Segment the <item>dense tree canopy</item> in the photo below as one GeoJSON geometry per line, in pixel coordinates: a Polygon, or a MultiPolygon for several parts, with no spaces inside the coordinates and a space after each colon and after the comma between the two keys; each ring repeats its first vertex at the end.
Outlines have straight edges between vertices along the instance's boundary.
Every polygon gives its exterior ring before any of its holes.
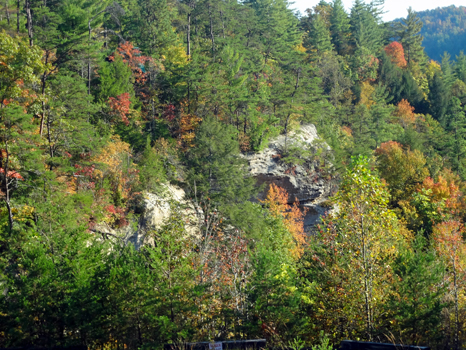
{"type": "Polygon", "coordinates": [[[466,343],[465,247],[466,191],[466,55],[457,52],[429,58],[424,49],[432,38],[424,29],[440,28],[455,37],[465,25],[464,16],[453,7],[438,11],[443,17],[408,10],[406,19],[396,23],[382,23],[382,1],[356,1],[347,13],[340,0],[322,1],[300,18],[285,0],[221,1],[217,0],[25,1],[4,0],[0,14],[0,347],[44,347],[84,345],[91,349],[162,349],[165,343],[262,338],[273,348],[300,348],[320,343],[337,345],[344,338],[429,346],[433,349],[461,349],[466,343]],[[277,135],[283,139],[283,154],[271,155],[292,181],[296,171],[311,162],[315,170],[302,172],[316,185],[336,189],[325,199],[319,198],[319,205],[328,210],[311,229],[304,225],[308,203],[300,203],[276,184],[261,189],[248,171],[247,155],[263,150],[277,135]],[[184,189],[185,199],[164,202],[168,213],[163,223],[131,237],[147,223],[142,201],[152,200],[156,208],[172,185],[184,189]],[[321,138],[313,147],[288,142],[307,123],[314,123],[321,138]],[[254,200],[264,190],[263,200],[254,200]]]}

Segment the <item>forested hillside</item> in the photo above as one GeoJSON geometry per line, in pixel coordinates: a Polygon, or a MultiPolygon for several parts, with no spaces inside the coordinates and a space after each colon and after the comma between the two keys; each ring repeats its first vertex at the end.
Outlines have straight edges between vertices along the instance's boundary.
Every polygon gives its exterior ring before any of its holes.
{"type": "Polygon", "coordinates": [[[421,19],[412,11],[396,27],[382,22],[381,0],[367,4],[357,0],[348,14],[340,1],[323,2],[298,19],[285,0],[122,0],[118,2],[73,0],[7,0],[2,3],[0,30],[0,347],[85,345],[92,349],[161,349],[165,343],[236,339],[266,338],[270,346],[300,348],[347,339],[427,345],[434,349],[460,349],[466,344],[466,249],[464,220],[466,216],[466,56],[460,55],[454,63],[446,57],[441,64],[429,60],[423,49],[421,19]],[[278,135],[284,135],[285,152],[275,157],[292,174],[296,166],[312,158],[319,177],[337,184],[339,189],[326,204],[331,209],[312,234],[303,229],[303,212],[281,187],[271,185],[265,201],[249,201],[261,190],[249,173],[245,154],[261,151],[278,135]],[[144,199],[164,196],[168,185],[184,189],[187,198],[170,202],[170,219],[146,233],[146,244],[136,249],[125,234],[140,225],[144,199]],[[311,122],[332,152],[288,145],[287,136],[311,122]],[[194,229],[187,223],[193,214],[199,219],[194,229]],[[101,231],[103,224],[121,235],[101,231]]]}
{"type": "Polygon", "coordinates": [[[445,51],[453,58],[466,49],[466,7],[462,6],[457,7],[453,5],[452,6],[417,12],[424,25],[421,32],[424,38],[425,51],[428,56],[436,61],[440,61],[445,51]]]}

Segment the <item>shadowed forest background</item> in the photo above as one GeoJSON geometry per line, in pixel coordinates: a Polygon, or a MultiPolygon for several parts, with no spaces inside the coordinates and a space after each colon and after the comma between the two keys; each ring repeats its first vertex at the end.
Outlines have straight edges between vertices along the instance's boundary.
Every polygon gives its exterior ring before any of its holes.
{"type": "Polygon", "coordinates": [[[310,345],[347,339],[427,345],[435,349],[460,349],[466,344],[466,250],[464,220],[466,216],[466,55],[458,52],[431,60],[424,51],[421,18],[409,9],[406,19],[392,23],[381,22],[382,0],[367,3],[357,0],[348,14],[340,1],[322,2],[298,19],[285,0],[122,0],[118,2],[75,0],[4,0],[1,6],[0,41],[0,347],[85,345],[92,349],[161,349],[164,343],[194,341],[265,338],[272,347],[310,345]],[[312,232],[304,231],[302,211],[283,189],[272,184],[264,201],[249,201],[261,190],[250,175],[244,155],[263,150],[272,138],[299,130],[300,125],[313,123],[330,152],[315,152],[305,147],[287,147],[279,160],[292,169],[312,157],[322,178],[339,188],[328,201],[329,212],[312,232]],[[168,184],[185,189],[185,201],[171,201],[171,218],[146,234],[146,244],[137,248],[124,235],[139,225],[144,199],[150,194],[165,195],[168,184]],[[188,223],[186,213],[196,211],[198,220],[195,232],[188,223]],[[99,231],[102,223],[123,235],[113,235],[99,231]]]}

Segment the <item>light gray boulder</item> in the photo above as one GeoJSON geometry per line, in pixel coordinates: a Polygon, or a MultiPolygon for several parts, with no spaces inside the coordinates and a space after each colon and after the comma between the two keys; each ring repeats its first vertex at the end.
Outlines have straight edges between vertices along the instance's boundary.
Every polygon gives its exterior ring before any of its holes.
{"type": "Polygon", "coordinates": [[[329,196],[335,188],[335,181],[332,180],[331,149],[318,135],[315,126],[311,124],[305,124],[298,130],[277,137],[270,140],[267,147],[258,153],[252,153],[245,156],[249,163],[249,173],[257,179],[257,184],[264,187],[256,200],[264,200],[269,187],[272,183],[285,189],[289,196],[288,201],[290,205],[297,199],[303,209],[307,210],[305,221],[305,229],[309,231],[317,223],[319,219],[328,209],[325,204],[329,196]]]}
{"type": "Polygon", "coordinates": [[[120,240],[125,244],[131,243],[138,249],[145,244],[153,244],[153,239],[149,236],[151,232],[161,228],[172,215],[172,205],[174,205],[179,209],[186,220],[186,233],[193,235],[199,235],[199,214],[203,214],[199,210],[195,210],[194,204],[189,201],[185,200],[185,191],[178,187],[169,184],[165,184],[160,193],[156,194],[147,192],[142,195],[141,214],[138,221],[130,222],[130,225],[120,228],[111,228],[107,223],[100,223],[96,225],[92,231],[101,234],[106,239],[120,240]]]}
{"type": "MultiPolygon", "coordinates": [[[[265,186],[261,192],[253,201],[264,200],[266,196],[269,186],[273,183],[285,189],[289,195],[288,201],[291,205],[297,198],[302,209],[307,211],[304,222],[306,231],[311,231],[321,216],[325,214],[329,209],[325,204],[329,196],[335,188],[335,182],[332,178],[331,151],[330,147],[319,138],[315,126],[311,124],[305,124],[298,131],[290,132],[287,136],[281,135],[269,141],[268,146],[258,153],[252,153],[245,156],[249,163],[249,173],[256,178],[258,186],[265,186]]],[[[101,223],[95,226],[93,231],[100,234],[105,238],[119,240],[126,244],[132,243],[138,250],[143,244],[153,244],[150,234],[153,230],[157,230],[169,219],[172,212],[172,204],[179,207],[186,221],[186,230],[188,234],[199,235],[203,213],[190,201],[185,198],[185,190],[167,183],[159,193],[144,193],[142,197],[141,212],[139,219],[122,228],[114,229],[105,223],[101,223]]]]}

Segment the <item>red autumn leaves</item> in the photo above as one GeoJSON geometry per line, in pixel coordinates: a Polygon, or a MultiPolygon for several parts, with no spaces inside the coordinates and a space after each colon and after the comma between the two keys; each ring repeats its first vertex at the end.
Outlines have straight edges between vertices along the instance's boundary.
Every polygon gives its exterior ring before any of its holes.
{"type": "Polygon", "coordinates": [[[131,105],[130,97],[129,93],[124,93],[119,95],[115,98],[111,97],[109,97],[108,103],[113,115],[119,117],[124,124],[125,122],[125,125],[129,125],[129,120],[128,118],[130,110],[130,103],[131,105]]]}
{"type": "Polygon", "coordinates": [[[404,51],[402,44],[398,42],[394,41],[388,45],[384,49],[386,53],[390,58],[392,62],[393,63],[397,65],[398,67],[403,68],[407,66],[407,62],[405,58],[404,51]]]}

